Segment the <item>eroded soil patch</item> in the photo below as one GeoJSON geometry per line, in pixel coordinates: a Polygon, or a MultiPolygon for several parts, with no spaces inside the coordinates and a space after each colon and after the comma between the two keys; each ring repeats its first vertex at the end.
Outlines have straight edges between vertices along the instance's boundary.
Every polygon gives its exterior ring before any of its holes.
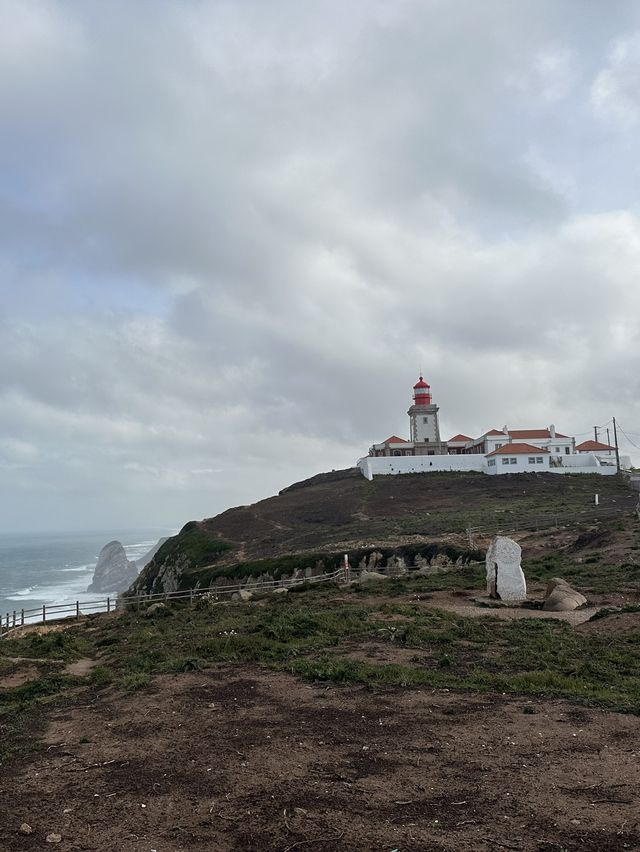
{"type": "Polygon", "coordinates": [[[222,666],[202,672],[155,677],[149,687],[127,696],[110,689],[82,698],[79,706],[54,711],[46,735],[46,749],[27,757],[0,778],[4,815],[4,849],[19,850],[46,848],[46,833],[62,834],[61,850],[256,850],[417,850],[485,851],[503,848],[600,852],[634,849],[640,845],[637,792],[640,788],[638,718],[569,704],[443,690],[342,688],[310,685],[290,675],[247,666],[222,666]],[[35,828],[28,838],[17,833],[22,821],[35,828]]]}

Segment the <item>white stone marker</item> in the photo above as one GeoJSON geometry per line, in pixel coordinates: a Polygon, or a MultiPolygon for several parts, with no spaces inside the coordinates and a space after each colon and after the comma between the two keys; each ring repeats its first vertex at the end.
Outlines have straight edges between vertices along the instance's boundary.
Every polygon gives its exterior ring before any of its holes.
{"type": "Polygon", "coordinates": [[[526,581],[521,566],[521,547],[510,538],[496,535],[493,539],[486,555],[487,591],[490,597],[497,598],[507,601],[518,601],[526,599],[526,581]]]}

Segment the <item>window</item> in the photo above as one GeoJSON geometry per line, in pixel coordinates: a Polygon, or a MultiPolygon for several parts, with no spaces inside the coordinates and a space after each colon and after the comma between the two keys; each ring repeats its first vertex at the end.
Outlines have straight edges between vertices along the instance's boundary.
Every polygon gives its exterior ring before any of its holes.
{"type": "Polygon", "coordinates": [[[502,464],[504,465],[508,465],[510,461],[509,458],[503,457],[502,460],[502,464]]]}
{"type": "Polygon", "coordinates": [[[517,464],[517,458],[510,458],[509,460],[510,464],[517,464]]]}
{"type": "Polygon", "coordinates": [[[570,447],[566,446],[565,449],[565,454],[570,454],[570,447]]]}
{"type": "Polygon", "coordinates": [[[496,460],[494,459],[489,459],[488,462],[488,466],[495,466],[496,462],[496,460]]]}
{"type": "Polygon", "coordinates": [[[536,457],[536,463],[541,464],[542,464],[544,460],[543,457],[536,457]]]}
{"type": "Polygon", "coordinates": [[[423,418],[423,423],[426,424],[428,423],[428,418],[429,417],[425,416],[423,418]]]}
{"type": "Polygon", "coordinates": [[[503,445],[503,443],[496,443],[495,448],[496,449],[498,449],[502,447],[503,445]]]}
{"type": "Polygon", "coordinates": [[[394,456],[401,456],[401,451],[397,450],[394,450],[393,453],[394,456]]]}
{"type": "Polygon", "coordinates": [[[536,462],[536,458],[534,457],[529,457],[528,460],[528,464],[535,464],[536,462]]]}
{"type": "Polygon", "coordinates": [[[554,450],[554,452],[559,453],[560,451],[560,447],[555,447],[554,450]]]}

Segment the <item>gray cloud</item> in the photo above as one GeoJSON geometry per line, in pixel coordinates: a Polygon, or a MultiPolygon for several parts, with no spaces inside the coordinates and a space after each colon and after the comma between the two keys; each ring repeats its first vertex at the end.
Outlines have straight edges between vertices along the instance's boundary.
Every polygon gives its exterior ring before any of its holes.
{"type": "Polygon", "coordinates": [[[421,364],[442,408],[443,431],[475,433],[492,426],[549,424],[580,434],[615,413],[631,432],[640,432],[638,381],[640,219],[632,199],[635,49],[640,23],[635,5],[476,2],[229,3],[197,2],[87,2],[0,0],[5,27],[0,35],[0,365],[0,523],[5,528],[103,526],[131,522],[175,525],[263,495],[318,470],[351,464],[374,441],[405,430],[410,387],[421,364]]]}

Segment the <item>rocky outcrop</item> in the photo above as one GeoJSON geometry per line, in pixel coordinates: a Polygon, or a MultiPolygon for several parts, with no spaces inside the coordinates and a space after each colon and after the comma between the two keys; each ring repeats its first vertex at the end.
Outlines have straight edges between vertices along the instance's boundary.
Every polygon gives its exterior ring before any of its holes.
{"type": "Polygon", "coordinates": [[[166,537],[159,540],[145,555],[134,561],[128,560],[123,545],[118,541],[112,541],[103,547],[99,555],[92,581],[87,590],[89,592],[123,592],[135,581],[139,574],[153,559],[156,553],[167,540],[166,537]]]}
{"type": "Polygon", "coordinates": [[[138,568],[135,562],[130,562],[127,558],[123,545],[118,541],[111,541],[101,549],[96,566],[93,579],[87,590],[89,592],[119,592],[124,590],[134,581],[138,574],[138,568]]]}
{"type": "Polygon", "coordinates": [[[142,571],[153,559],[158,551],[168,539],[168,537],[163,537],[142,557],[134,561],[138,571],[138,572],[142,571]]]}

